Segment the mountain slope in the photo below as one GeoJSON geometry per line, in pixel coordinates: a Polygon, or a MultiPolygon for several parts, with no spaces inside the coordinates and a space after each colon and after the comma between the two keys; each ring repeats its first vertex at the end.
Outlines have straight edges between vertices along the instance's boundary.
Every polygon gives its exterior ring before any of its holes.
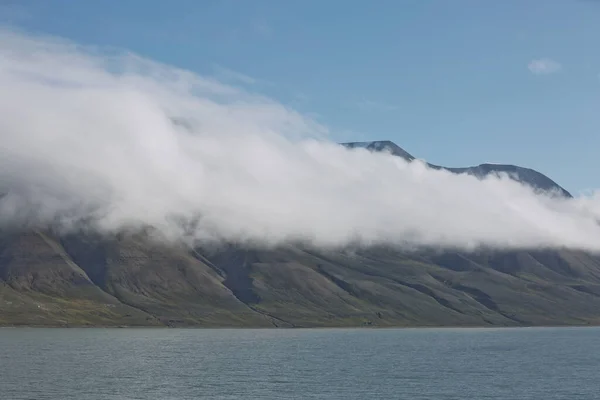
{"type": "Polygon", "coordinates": [[[274,250],[253,250],[230,247],[191,250],[181,247],[158,244],[138,234],[117,238],[88,237],[81,235],[58,239],[40,232],[3,236],[0,260],[0,324],[64,326],[100,325],[287,327],[336,326],[499,326],[597,324],[600,320],[600,258],[582,253],[565,251],[476,253],[443,252],[437,253],[407,253],[387,248],[373,248],[352,253],[315,250],[290,246],[274,250]]]}
{"type": "Polygon", "coordinates": [[[73,262],[56,240],[41,232],[27,232],[23,233],[0,235],[0,324],[35,325],[51,326],[56,325],[75,325],[79,326],[90,325],[158,325],[156,318],[136,308],[125,305],[117,299],[99,288],[92,282],[86,272],[73,262]]]}
{"type": "MultiPolygon", "coordinates": [[[[492,164],[486,163],[470,167],[463,167],[455,168],[439,166],[434,164],[426,163],[430,168],[437,169],[443,169],[458,174],[467,174],[482,178],[494,174],[506,174],[511,178],[517,181],[528,185],[540,191],[549,192],[555,192],[562,196],[572,198],[571,194],[551,179],[539,172],[532,169],[512,165],[502,164],[492,164]]],[[[416,158],[391,141],[374,141],[372,142],[356,142],[342,143],[343,146],[350,148],[363,148],[371,151],[380,152],[387,152],[400,157],[411,163],[416,158]]]]}
{"type": "MultiPolygon", "coordinates": [[[[508,326],[600,324],[600,256],[580,252],[557,250],[459,252],[455,251],[434,251],[408,252],[386,247],[333,251],[289,245],[274,249],[247,248],[231,245],[191,248],[155,241],[143,232],[106,236],[82,232],[66,236],[44,231],[5,231],[0,231],[0,325],[89,326],[315,327],[320,326],[508,326]]],[[[455,173],[467,173],[480,177],[499,172],[514,173],[512,177],[540,190],[558,191],[567,197],[568,192],[540,173],[520,167],[484,164],[475,167],[446,169],[455,173]]],[[[410,161],[415,158],[393,143],[388,141],[347,144],[375,151],[386,151],[410,161]]]]}

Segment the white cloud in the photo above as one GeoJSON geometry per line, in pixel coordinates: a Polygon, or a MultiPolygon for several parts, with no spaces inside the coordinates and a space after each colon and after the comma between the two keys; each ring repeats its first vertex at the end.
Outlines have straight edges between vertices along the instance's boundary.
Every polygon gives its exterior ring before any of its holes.
{"type": "Polygon", "coordinates": [[[528,70],[534,74],[539,75],[552,74],[558,72],[562,69],[562,65],[554,60],[547,58],[542,58],[540,59],[535,59],[529,62],[528,66],[528,70]]]}
{"type": "Polygon", "coordinates": [[[409,163],[387,154],[374,154],[362,149],[350,150],[322,139],[328,130],[309,118],[261,96],[127,54],[106,56],[97,51],[93,53],[67,42],[0,31],[0,186],[9,192],[0,201],[0,218],[6,223],[60,223],[64,226],[80,226],[83,222],[109,231],[130,226],[152,225],[171,237],[192,240],[225,239],[272,245],[300,239],[321,246],[355,244],[433,245],[468,248],[480,245],[506,247],[562,246],[600,250],[600,195],[593,195],[572,200],[558,200],[534,194],[531,190],[506,178],[479,179],[430,170],[419,162],[409,163]],[[172,119],[184,122],[173,125],[172,119]]]}

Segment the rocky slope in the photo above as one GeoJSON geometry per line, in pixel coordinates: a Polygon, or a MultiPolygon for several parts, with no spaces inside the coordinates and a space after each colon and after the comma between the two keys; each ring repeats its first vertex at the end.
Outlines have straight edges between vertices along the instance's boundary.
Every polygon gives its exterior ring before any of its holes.
{"type": "MultiPolygon", "coordinates": [[[[61,236],[48,231],[17,231],[4,229],[0,234],[0,325],[71,326],[182,326],[225,327],[400,326],[500,326],[600,324],[600,256],[572,251],[526,251],[465,253],[450,251],[405,252],[385,247],[335,251],[289,246],[276,249],[245,249],[234,246],[195,249],[155,242],[140,232],[108,237],[84,233],[61,236]]],[[[517,167],[518,177],[540,190],[565,190],[537,172],[523,175],[525,170],[517,167]]],[[[406,159],[413,157],[389,141],[356,145],[378,151],[387,150],[406,159]]],[[[480,176],[498,171],[500,167],[484,165],[455,171],[480,176]]]]}
{"type": "Polygon", "coordinates": [[[281,248],[276,250],[244,250],[237,248],[203,249],[190,250],[182,247],[166,246],[135,235],[113,238],[74,236],[59,239],[41,231],[3,235],[0,245],[0,324],[62,326],[98,325],[303,327],[316,326],[494,326],[596,324],[600,322],[600,257],[578,252],[558,251],[479,253],[468,254],[456,252],[409,254],[386,248],[373,248],[352,252],[326,252],[296,247],[281,248]]]}

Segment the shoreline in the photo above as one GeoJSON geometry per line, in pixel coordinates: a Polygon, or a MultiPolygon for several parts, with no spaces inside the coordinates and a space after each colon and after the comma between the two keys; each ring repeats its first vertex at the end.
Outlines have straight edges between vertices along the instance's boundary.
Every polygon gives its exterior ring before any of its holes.
{"type": "Polygon", "coordinates": [[[5,329],[138,329],[145,330],[149,329],[190,330],[408,330],[412,329],[427,330],[439,330],[443,329],[462,330],[476,329],[479,330],[502,329],[571,328],[596,328],[600,327],[600,323],[594,324],[579,324],[533,325],[503,326],[478,325],[468,326],[462,325],[416,326],[327,326],[285,327],[266,327],[220,326],[155,326],[147,325],[139,326],[93,325],[76,325],[68,326],[46,325],[0,325],[0,330],[5,329]]]}

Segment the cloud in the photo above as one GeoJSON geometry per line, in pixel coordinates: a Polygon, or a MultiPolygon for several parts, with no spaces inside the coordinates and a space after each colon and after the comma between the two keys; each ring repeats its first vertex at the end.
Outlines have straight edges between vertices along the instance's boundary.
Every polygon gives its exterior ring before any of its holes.
{"type": "Polygon", "coordinates": [[[130,227],[152,226],[168,238],[189,241],[225,240],[265,245],[277,245],[298,241],[320,246],[341,246],[352,244],[430,245],[471,249],[478,246],[511,247],[562,246],[600,251],[600,196],[596,194],[571,200],[560,200],[534,194],[531,190],[507,178],[491,178],[481,181],[473,177],[431,170],[420,162],[409,163],[388,154],[374,154],[363,149],[349,150],[327,140],[328,130],[311,119],[272,100],[182,70],[155,63],[124,52],[106,54],[65,41],[1,31],[0,40],[0,186],[4,195],[0,201],[1,223],[44,227],[47,223],[66,230],[86,226],[110,232],[130,227]]]}
{"type": "Polygon", "coordinates": [[[364,99],[356,103],[357,108],[363,111],[373,111],[384,112],[393,111],[398,109],[398,107],[394,105],[382,102],[378,102],[364,99]]]}
{"type": "Polygon", "coordinates": [[[540,59],[535,59],[529,62],[528,67],[529,71],[537,75],[543,75],[552,74],[558,72],[562,69],[562,65],[554,60],[546,58],[542,58],[540,59]]]}

